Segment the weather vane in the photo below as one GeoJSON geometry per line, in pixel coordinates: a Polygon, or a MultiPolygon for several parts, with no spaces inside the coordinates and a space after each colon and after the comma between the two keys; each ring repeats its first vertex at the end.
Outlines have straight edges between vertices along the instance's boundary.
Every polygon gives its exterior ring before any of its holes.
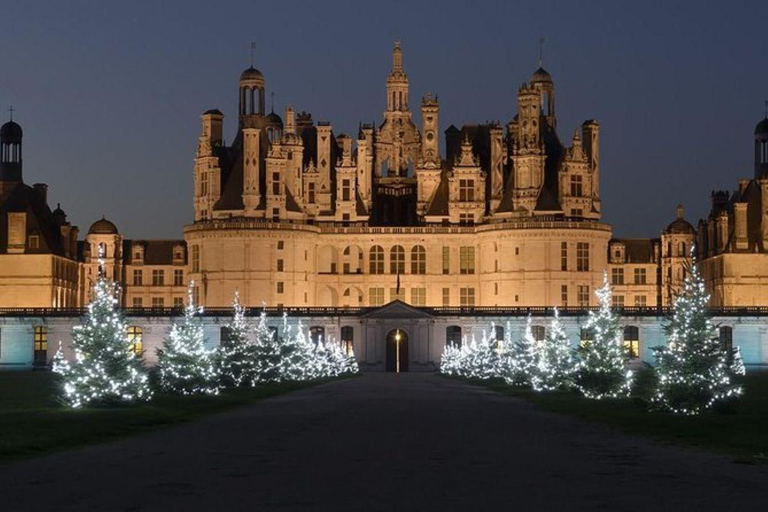
{"type": "MultiPolygon", "coordinates": [[[[8,110],[10,114],[10,121],[13,121],[13,113],[15,110],[13,106],[10,106],[8,110]]],[[[768,102],[766,102],[767,103],[768,105],[768,102]]]]}
{"type": "Polygon", "coordinates": [[[250,46],[250,61],[251,67],[254,67],[254,60],[255,54],[256,42],[255,41],[251,41],[250,46]]]}
{"type": "Polygon", "coordinates": [[[545,40],[546,39],[542,36],[539,40],[539,67],[543,67],[543,48],[545,40]]]}

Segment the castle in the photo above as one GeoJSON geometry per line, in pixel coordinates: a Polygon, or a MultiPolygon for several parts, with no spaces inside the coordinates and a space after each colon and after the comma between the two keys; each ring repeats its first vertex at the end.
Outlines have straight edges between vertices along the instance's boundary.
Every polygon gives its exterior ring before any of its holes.
{"type": "Polygon", "coordinates": [[[22,175],[22,128],[12,120],[0,128],[0,308],[76,308],[86,305],[100,247],[106,255],[105,272],[121,284],[123,306],[135,311],[169,311],[183,304],[187,282],[194,280],[197,301],[208,308],[229,307],[236,289],[245,305],[285,308],[377,308],[398,300],[414,308],[462,308],[467,314],[483,308],[557,307],[575,309],[596,305],[593,292],[608,271],[616,306],[639,311],[668,306],[684,280],[694,242],[714,308],[768,306],[768,147],[768,117],[755,128],[755,166],[753,178],[740,180],[737,192],[713,192],[711,214],[694,228],[679,205],[676,218],[654,239],[613,239],[611,226],[602,220],[600,193],[600,127],[596,120],[587,120],[573,130],[567,146],[558,137],[554,79],[540,66],[517,91],[517,114],[503,125],[497,122],[446,128],[441,149],[438,96],[426,93],[420,100],[418,121],[414,119],[401,45],[395,42],[386,83],[386,109],[381,125],[361,124],[355,137],[335,132],[329,122],[315,122],[309,113],[286,107],[283,116],[265,110],[266,78],[252,66],[241,74],[238,86],[239,107],[235,134],[230,145],[225,144],[224,113],[215,109],[203,112],[194,168],[194,221],[184,227],[184,240],[128,240],[107,218],[95,221],[82,241],[61,208],[49,209],[45,184],[25,185],[22,175]]]}

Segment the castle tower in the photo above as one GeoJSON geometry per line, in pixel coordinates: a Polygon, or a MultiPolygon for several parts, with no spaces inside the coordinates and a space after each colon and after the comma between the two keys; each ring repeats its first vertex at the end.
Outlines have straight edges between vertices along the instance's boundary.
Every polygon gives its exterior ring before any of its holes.
{"type": "Polygon", "coordinates": [[[513,137],[513,170],[514,200],[516,209],[521,208],[530,212],[534,211],[539,193],[544,183],[544,168],[546,157],[544,144],[541,134],[541,123],[542,95],[539,88],[532,84],[525,84],[518,90],[518,118],[512,125],[514,130],[513,137]]]}
{"type": "Polygon", "coordinates": [[[552,129],[556,129],[555,100],[555,87],[551,75],[542,67],[540,62],[540,66],[533,74],[530,83],[533,88],[539,93],[540,99],[540,107],[541,115],[552,129]]]}
{"type": "Polygon", "coordinates": [[[208,219],[212,217],[213,206],[220,197],[221,179],[221,170],[219,166],[217,151],[223,144],[223,115],[219,110],[213,109],[205,112],[202,116],[202,132],[198,142],[195,164],[195,197],[194,204],[196,221],[208,219]]]}
{"type": "Polygon", "coordinates": [[[439,107],[437,95],[433,97],[431,93],[428,94],[422,98],[421,108],[422,120],[422,166],[428,168],[440,166],[440,159],[438,139],[438,121],[439,107]]]}
{"type": "Polygon", "coordinates": [[[0,195],[4,190],[4,188],[10,185],[22,182],[22,142],[23,132],[21,126],[12,120],[0,126],[0,195]]]}
{"type": "Polygon", "coordinates": [[[407,76],[403,71],[402,52],[399,41],[394,42],[392,70],[388,76],[386,85],[387,95],[387,112],[408,112],[408,100],[409,82],[407,76]]]}
{"type": "Polygon", "coordinates": [[[251,116],[264,116],[265,108],[265,82],[263,74],[252,65],[241,74],[239,82],[239,112],[241,125],[251,116]]]}

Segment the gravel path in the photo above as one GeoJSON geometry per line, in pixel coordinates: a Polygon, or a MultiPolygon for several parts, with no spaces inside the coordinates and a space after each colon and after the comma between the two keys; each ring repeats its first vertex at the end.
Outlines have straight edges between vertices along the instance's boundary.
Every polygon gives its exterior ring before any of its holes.
{"type": "Polygon", "coordinates": [[[111,443],[0,466],[0,509],[4,512],[30,510],[81,511],[142,510],[173,511],[352,510],[356,511],[451,510],[483,511],[560,510],[764,510],[768,503],[768,467],[736,464],[727,458],[655,444],[568,417],[535,410],[525,402],[432,375],[414,374],[369,374],[357,379],[337,382],[288,394],[195,422],[111,443]]]}

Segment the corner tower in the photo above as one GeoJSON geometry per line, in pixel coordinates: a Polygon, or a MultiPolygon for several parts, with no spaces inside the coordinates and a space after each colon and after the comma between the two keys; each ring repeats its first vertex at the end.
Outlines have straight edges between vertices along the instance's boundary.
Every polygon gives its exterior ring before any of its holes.
{"type": "Polygon", "coordinates": [[[22,142],[23,132],[21,126],[12,120],[0,126],[0,194],[4,186],[22,182],[22,142]]]}

